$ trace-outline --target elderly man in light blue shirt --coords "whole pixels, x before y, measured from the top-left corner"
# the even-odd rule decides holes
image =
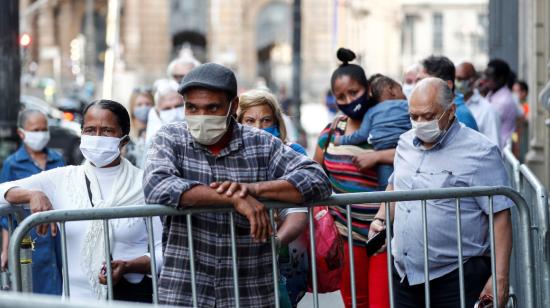
[[[456,107],[452,101],[452,92],[444,81],[438,78],[426,78],[419,83],[411,95],[409,111],[413,129],[402,135],[398,144],[394,164],[395,171],[389,182],[388,190],[405,190],[484,186],[506,186],[508,182],[499,148],[485,136],[459,123],[455,116]],[[431,303],[433,307],[459,307],[458,262],[455,204],[455,199],[427,200],[428,245]],[[394,209],[394,236],[393,240],[394,272],[394,283],[397,307],[419,307],[424,305],[424,271],[422,214],[420,201],[397,202]],[[488,197],[461,198],[462,240],[464,262],[466,307],[472,307],[479,297],[492,294],[488,221],[489,207]],[[512,243],[510,209],[513,205],[506,197],[495,196],[493,200],[496,248],[496,273],[499,302],[505,304],[508,294],[508,283],[509,261]],[[386,215],[382,205],[371,227],[371,236],[383,229]]]

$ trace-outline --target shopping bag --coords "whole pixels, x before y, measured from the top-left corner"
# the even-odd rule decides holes
[[[336,226],[327,206],[322,206],[313,208],[314,223],[315,251],[315,255],[317,274],[317,284],[319,293],[326,293],[336,291],[340,289],[340,283],[342,276],[344,261],[343,242]],[[312,292],[311,261],[308,279],[308,292]],[[311,246],[308,250],[311,260]],[[306,231],[309,239],[309,227]]]

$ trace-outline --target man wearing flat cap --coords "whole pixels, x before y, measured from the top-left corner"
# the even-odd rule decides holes
[[[192,215],[192,225],[197,301],[198,307],[235,307],[235,291],[233,287],[233,271],[231,253],[230,219],[228,213],[208,212],[208,207],[221,204],[232,205],[234,209],[237,256],[237,264],[240,305],[244,307],[272,307],[275,301],[273,283],[271,246],[268,240],[272,232],[268,212],[259,199],[277,200],[296,204],[326,198],[331,194],[330,183],[319,165],[287,147],[278,139],[260,130],[240,125],[234,119],[238,104],[236,77],[232,71],[220,65],[209,63],[198,66],[187,74],[182,81],[179,91],[184,97],[186,123],[176,123],[164,126],[156,135],[149,150],[144,182],[145,201],[181,208],[200,206],[205,208],[204,212]],[[159,299],[162,304],[193,306],[188,238],[186,216],[166,217],[164,225],[164,265],[159,282]]]

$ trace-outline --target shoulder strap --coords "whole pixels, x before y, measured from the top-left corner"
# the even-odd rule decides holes
[[[327,140],[324,146],[323,151],[323,155],[322,166],[326,173],[328,173],[328,170],[326,169],[324,156],[325,157],[327,150],[336,129],[341,122],[347,119],[347,117],[342,115],[343,116],[338,116],[334,119],[332,124],[331,125],[327,136]]]
[[[92,194],[90,186],[90,181],[86,174],[85,177],[86,184],[89,200],[92,206],[93,208],[94,206],[94,204],[92,200]]]

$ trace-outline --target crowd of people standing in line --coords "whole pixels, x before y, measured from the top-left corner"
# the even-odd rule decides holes
[[[191,58],[174,60],[168,67],[168,78],[159,80],[150,88],[138,87],[131,94],[128,110],[115,100],[95,100],[84,109],[80,149],[86,160],[81,166],[65,166],[60,155],[46,147],[49,140],[47,116],[35,110],[21,111],[17,126],[23,145],[5,161],[0,179],[0,204],[31,204],[27,214],[55,209],[99,208],[154,203],[178,208],[227,204],[235,208],[240,299],[244,307],[273,307],[274,299],[270,237],[273,233],[279,253],[281,307],[295,307],[307,291],[309,262],[305,234],[307,209],[300,204],[326,199],[330,194],[434,188],[508,185],[500,150],[511,142],[517,123],[527,117],[527,85],[515,79],[507,63],[494,58],[480,75],[469,61],[456,65],[444,56],[430,56],[406,70],[402,84],[383,74],[367,76],[362,66],[353,63],[356,54],[342,47],[336,54],[341,63],[331,76],[329,98],[339,112],[320,134],[311,160],[303,147],[289,139],[291,129],[276,97],[266,89],[254,89],[238,94],[237,79],[230,69],[214,63],[201,64]],[[160,303],[193,306],[186,218],[179,216],[153,220],[155,251],[148,250],[145,220],[136,218],[110,220],[111,260],[103,260],[102,222],[67,222],[69,281],[62,282],[60,256],[56,225],[40,226],[30,234],[36,244],[33,254],[33,288],[36,293],[62,295],[62,283],[69,283],[72,297],[105,299],[105,262],[112,262],[115,299],[152,302],[150,253],[155,253],[159,278],[158,290]],[[351,204],[353,261],[349,253],[346,208],[337,206],[329,209],[344,244],[340,292],[345,306],[351,308],[350,261],[354,262],[357,307],[389,307],[388,275],[393,275],[397,307],[416,307],[424,305],[421,213],[416,201],[394,203],[389,214],[378,204]],[[493,296],[490,276],[496,275],[499,301],[503,304],[508,295],[508,273],[511,242],[510,201],[494,197],[497,272],[491,273],[488,257],[488,203],[479,197],[462,199],[464,269],[467,305],[472,306],[478,299]],[[229,217],[227,213],[205,212],[192,215],[197,297],[199,307],[224,307],[234,305]],[[455,233],[448,230],[455,220],[452,200],[428,201],[429,247],[430,281],[433,307],[455,307],[459,303],[457,254]],[[365,243],[383,229],[389,220],[395,224],[393,239],[394,270],[388,274],[384,249],[369,256]],[[270,224],[268,212],[261,202],[267,198],[297,205],[277,212],[275,227]],[[2,268],[7,266],[7,218],[3,218]]]

